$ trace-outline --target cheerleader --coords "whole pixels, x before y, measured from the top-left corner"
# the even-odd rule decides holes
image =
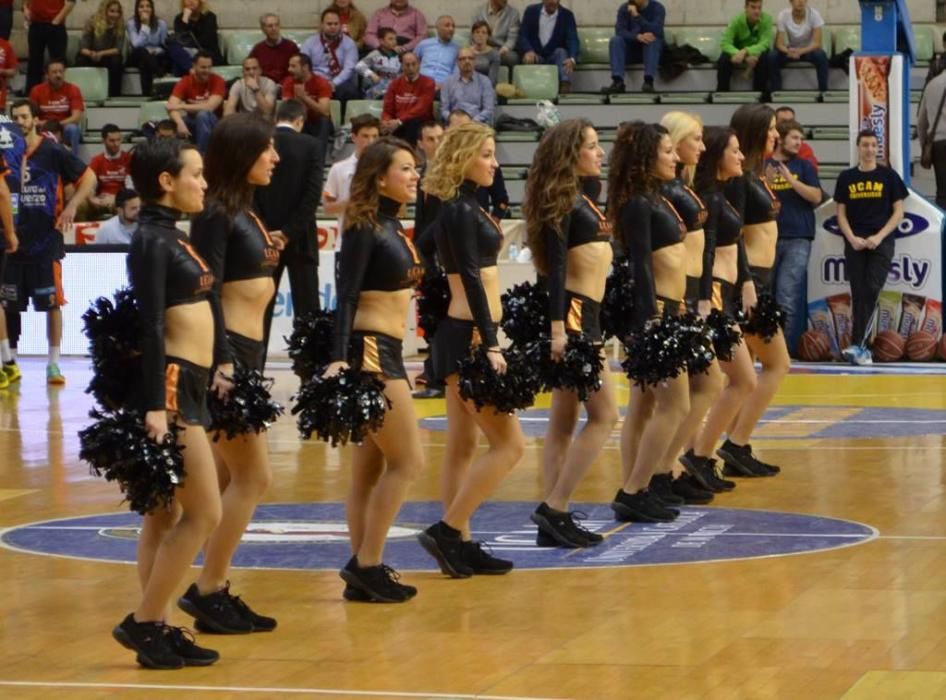
[[[131,178],[144,203],[128,257],[129,278],[142,316],[142,381],[134,390],[134,405],[144,413],[145,428],[152,439],[163,443],[170,422],[177,424],[186,477],[176,488],[170,508],[145,514],[137,549],[137,566],[143,593],[139,606],[112,630],[116,641],[136,652],[138,663],[148,668],[168,669],[211,664],[219,659],[218,652],[198,647],[189,632],[166,624],[172,597],[204,543],[221,521],[221,504],[213,455],[204,428],[209,422],[205,398],[214,351],[214,322],[209,296],[214,279],[210,269],[175,224],[182,214],[194,214],[202,210],[206,185],[201,157],[194,146],[172,139],[160,139],[137,145],[131,165]]]
[[[544,135],[536,151],[527,181],[524,208],[529,245],[537,272],[547,278],[552,361],[561,361],[568,334],[586,333],[601,350],[605,365],[600,319],[600,309],[612,256],[611,224],[584,190],[598,183],[604,154],[590,120],[574,119],[557,124]],[[618,417],[609,371],[601,370],[601,388],[586,400],[587,422],[578,435],[574,435],[581,406],[576,392],[556,389],[552,393],[549,424],[544,443],[542,457],[546,497],[530,518],[538,525],[538,546],[582,547],[600,543],[603,537],[580,526],[568,510],[571,496],[606,441]]]
[[[754,104],[741,106],[733,115],[730,123],[744,152],[743,177],[732,179],[726,189],[726,195],[744,214],[743,234],[748,262],[758,295],[769,300],[769,308],[764,311],[761,303],[749,317],[750,324],[759,315],[770,315],[774,309],[774,297],[772,293],[772,274],[775,258],[778,231],[777,224],[780,202],[765,181],[764,170],[767,155],[773,152],[778,136],[774,112],[767,105]],[[755,389],[744,401],[735,420],[728,430],[727,439],[716,453],[725,463],[724,473],[733,476],[773,476],[780,471],[779,467],[761,461],[753,453],[749,442],[752,433],[777,391],[791,364],[784,335],[779,327],[765,338],[747,330],[745,340],[752,356],[760,360],[762,367]]]
[[[336,276],[338,301],[331,361],[323,376],[330,377],[347,367],[378,376],[384,383],[384,393],[391,403],[382,427],[353,449],[351,485],[345,507],[353,555],[339,574],[347,584],[343,595],[347,600],[392,603],[406,601],[416,595],[417,588],[399,583],[399,574],[382,562],[385,537],[405,498],[409,484],[425,462],[401,347],[413,288],[423,276],[423,264],[411,241],[406,237],[398,217],[403,206],[416,200],[419,177],[413,148],[401,140],[385,136],[367,148],[360,158],[352,182]]]
[[[437,253],[447,275],[451,296],[447,317],[438,326],[433,362],[435,374],[446,381],[448,427],[442,477],[443,518],[418,536],[423,547],[436,559],[443,572],[454,578],[465,578],[475,574],[505,574],[513,568],[513,562],[495,558],[471,537],[470,519],[480,504],[488,498],[524,454],[524,440],[517,417],[487,409],[477,411],[472,402],[461,399],[458,387],[457,363],[466,357],[474,346],[485,344],[489,362],[494,372],[505,373],[506,363],[498,343],[497,329],[501,316],[500,292],[497,259],[504,238],[500,227],[477,203],[477,189],[491,186],[498,166],[495,156],[494,131],[483,124],[471,123],[448,130],[425,177],[425,190],[442,201],[438,224],[435,229]],[[474,459],[480,428],[490,445],[486,453]]]
[[[686,289],[686,230],[680,215],[661,193],[661,187],[675,178],[678,160],[669,132],[661,125],[635,123],[620,126],[610,159],[607,212],[614,226],[615,236],[632,265],[635,282],[633,324],[637,332],[647,332],[647,325],[663,316],[677,316],[683,312],[683,300]],[[643,522],[672,521],[680,512],[666,506],[648,486],[654,471],[665,459],[667,447],[689,412],[688,378],[684,367],[676,377],[666,379],[655,385],[633,384],[629,398],[628,415],[622,428],[621,449],[623,488],[618,490],[612,508],[619,519]]]
[[[263,341],[265,311],[275,292],[274,273],[284,241],[279,233],[270,234],[252,209],[254,188],[269,184],[278,156],[273,145],[272,124],[249,113],[230,116],[220,121],[212,133],[206,156],[208,189],[206,209],[192,221],[192,239],[196,249],[208,263],[215,278],[211,299],[216,325],[215,372],[211,389],[224,399],[231,390],[234,367],[262,371],[265,352]],[[197,620],[197,629],[224,634],[272,631],[277,620],[256,613],[243,601],[230,593],[229,576],[231,561],[257,505],[270,485],[271,475],[265,434],[251,431],[229,438],[220,434],[212,444],[219,468],[223,510],[221,522],[204,547],[204,563],[198,578],[178,601],[179,607]]]
[[[727,200],[724,190],[729,181],[741,178],[744,158],[734,131],[728,128],[709,128],[704,137],[706,149],[697,166],[694,185],[708,209],[706,224],[706,253],[700,287],[700,302],[711,301],[713,307],[729,318],[735,332],[735,319],[739,308],[750,310],[756,306],[756,292],[749,268],[742,236],[743,220],[741,213]],[[712,455],[719,439],[756,387],[756,376],[746,343],[740,342],[732,348],[730,359],[720,358],[720,366],[727,378],[726,386],[707,414],[705,422],[681,460],[688,472],[705,488],[715,493],[732,490],[736,483],[720,477]]]

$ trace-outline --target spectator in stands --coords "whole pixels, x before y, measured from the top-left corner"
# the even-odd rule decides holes
[[[734,67],[742,68],[753,73],[753,89],[762,92],[764,97],[768,98],[767,70],[768,64],[768,53],[772,48],[774,37],[773,17],[762,11],[762,0],[745,0],[745,10],[734,18],[723,32],[721,40],[721,52],[717,66],[717,92],[728,92]]]
[[[615,35],[610,40],[609,45],[612,85],[602,91],[609,94],[624,93],[626,89],[624,79],[626,64],[631,63],[644,63],[644,74],[642,92],[650,93],[654,91],[654,79],[659,65],[664,43],[664,27],[666,11],[663,5],[656,0],[627,0],[618,8],[615,26]]]
[[[243,77],[232,84],[228,97],[224,104],[224,116],[240,112],[255,112],[267,118],[271,118],[274,113],[276,103],[282,88],[269,78],[262,75],[259,59],[248,55],[242,62]]]
[[[177,128],[175,122],[170,119],[165,119],[160,121],[156,124],[154,138],[177,138]]]
[[[381,27],[390,27],[396,31],[398,39],[398,52],[402,54],[408,51],[413,52],[421,41],[427,37],[427,22],[422,12],[418,9],[409,5],[408,0],[390,0],[389,5],[379,9],[370,17],[364,38],[365,46],[371,49],[379,48],[379,41],[378,32]]]
[[[420,59],[421,73],[433,79],[439,89],[452,74],[457,67],[457,57],[459,46],[452,41],[455,33],[455,23],[452,17],[446,15],[438,17],[436,24],[437,36],[425,39],[418,44],[414,53]]]
[[[465,48],[459,51],[459,72],[449,78],[442,86],[440,95],[442,116],[446,122],[452,110],[459,109],[472,116],[471,120],[491,125],[495,106],[495,91],[489,79],[484,75],[475,71],[475,51],[471,48]]]
[[[946,94],[946,71],[942,71],[925,86],[918,110],[917,131],[921,149],[932,143],[932,164],[936,185],[935,202],[941,208],[946,208],[946,112],[944,98]]]
[[[18,61],[15,51],[7,39],[0,37],[0,111],[6,112],[6,105],[7,95],[10,83],[17,73]]]
[[[410,143],[416,143],[421,123],[434,119],[433,108],[436,92],[436,85],[432,79],[420,74],[420,63],[415,54],[408,52],[401,55],[402,75],[391,82],[384,98],[381,121],[382,129]]]
[[[298,99],[306,106],[307,114],[303,131],[308,134],[317,138],[326,138],[332,132],[330,103],[332,95],[332,84],[320,75],[313,74],[310,56],[298,53],[289,60],[289,74],[282,83],[282,99]]]
[[[365,48],[365,34],[367,26],[367,21],[365,17],[355,6],[352,0],[336,0],[326,9],[331,9],[337,12],[340,19],[342,32],[354,41],[360,52]]]
[[[12,29],[13,17],[13,0],[0,0],[0,39],[9,41]]]
[[[341,32],[341,26],[338,12],[327,8],[321,13],[320,32],[307,39],[299,51],[310,58],[313,72],[332,82],[334,98],[343,101],[359,98],[356,68],[358,60],[358,50],[353,40]]]
[[[33,87],[28,98],[39,107],[40,122],[53,119],[62,125],[64,134],[64,142],[74,154],[78,155],[81,138],[81,122],[84,110],[84,102],[80,89],[75,85],[65,81],[65,62],[60,59],[53,59],[46,66],[46,81]]]
[[[576,22],[574,14],[566,8],[560,6],[559,0],[542,0],[542,2],[528,6],[524,12],[519,35],[519,48],[524,64],[554,64],[558,67],[560,92],[567,95],[571,90],[571,80],[579,55],[580,48]]]
[[[336,251],[341,249],[344,226],[344,215],[350,199],[350,186],[359,158],[366,148],[379,138],[381,122],[371,114],[363,114],[351,119],[351,137],[355,148],[351,156],[335,163],[330,169],[323,194],[323,207],[326,213],[338,218],[336,242]]]
[[[290,58],[299,53],[299,48],[295,42],[281,36],[281,25],[279,16],[274,13],[265,13],[259,18],[260,27],[266,38],[253,46],[249,56],[256,58],[259,62],[263,75],[280,86],[288,74],[288,66]]]
[[[819,92],[828,91],[828,57],[823,49],[822,36],[824,21],[818,11],[808,7],[808,0],[790,0],[791,7],[782,10],[778,15],[774,48],[769,54],[769,78],[772,91],[782,90],[781,71],[787,63],[800,61],[812,63],[816,69]]]
[[[43,80],[43,67],[45,63],[47,49],[51,62],[56,60],[65,62],[67,47],[67,34],[65,26],[66,19],[75,7],[75,0],[24,0],[23,9],[25,19],[28,23],[28,58],[26,92],[29,92]]]
[[[816,172],[818,171],[819,163],[811,147],[804,139],[796,156],[809,162],[814,167]],[[796,115],[794,109],[789,106],[781,106],[776,109],[775,113],[777,125],[784,121],[796,121]]]
[[[146,97],[152,96],[153,80],[155,75],[162,77],[170,70],[170,64],[166,50],[168,31],[166,22],[156,17],[153,0],[136,0],[134,16],[127,21],[127,33],[131,50],[128,60],[128,65],[137,67],[139,71],[142,93]]]
[[[364,95],[367,99],[377,100],[383,99],[389,85],[401,73],[401,56],[396,50],[396,34],[392,28],[383,28],[379,30],[380,48],[369,52],[356,66],[356,71],[360,75],[365,86]]]
[[[190,70],[199,51],[207,52],[215,65],[224,65],[225,61],[219,46],[218,28],[216,15],[209,10],[205,0],[181,0],[181,12],[175,16],[173,24],[174,32],[167,43],[167,52],[176,76],[186,76]]]
[[[202,50],[196,54],[190,73],[179,80],[173,89],[167,104],[169,116],[176,124],[178,135],[183,138],[193,137],[199,151],[205,153],[213,129],[222,113],[222,104],[226,95],[226,84],[223,78],[213,72],[213,60],[210,53]]]
[[[807,325],[807,277],[811,243],[815,235],[815,219],[814,210],[821,202],[823,193],[816,169],[806,160],[798,156],[804,135],[803,127],[796,121],[783,121],[778,124],[779,140],[773,160],[766,168],[766,179],[781,203],[777,224],[778,232],[773,280],[776,299],[786,315],[785,336],[790,355],[796,356],[798,342]]]
[[[489,23],[483,20],[477,20],[471,28],[471,47],[474,52],[475,60],[475,70],[479,73],[487,76],[494,88],[498,80],[498,74],[500,63],[499,50],[490,44],[491,29]]]
[[[114,201],[116,215],[102,223],[96,232],[95,244],[129,245],[134,234],[138,227],[138,217],[141,206],[141,198],[134,189],[123,188],[116,195]]]
[[[484,210],[489,211],[492,217],[498,221],[508,216],[509,198],[508,193],[505,187],[504,178],[501,169],[497,167],[492,185],[487,188],[481,187],[477,190],[476,196]],[[447,117],[447,129],[473,122],[473,116],[461,109],[453,109]]]
[[[125,41],[125,24],[122,6],[119,0],[102,0],[96,12],[87,22],[82,34],[76,64],[83,67],[105,67],[108,72],[108,93],[110,97],[121,96],[121,84],[124,65],[122,53]]]
[[[423,175],[423,169],[432,159],[444,135],[444,130],[441,124],[435,121],[427,121],[420,125],[420,136],[417,141],[417,151],[419,158],[421,171]]]
[[[126,182],[130,174],[131,153],[122,150],[123,137],[119,127],[114,124],[107,124],[100,129],[104,150],[91,159],[89,166],[96,176],[97,184],[95,192],[89,199],[92,218],[99,218],[100,214],[114,213],[116,205],[116,195],[126,187]]]
[[[513,66],[519,64],[519,55],[516,50],[518,43],[521,23],[519,12],[508,4],[508,0],[488,0],[474,15],[471,22],[471,26],[480,21],[485,21],[489,24],[491,31],[489,39],[489,44],[497,49],[502,65]]]

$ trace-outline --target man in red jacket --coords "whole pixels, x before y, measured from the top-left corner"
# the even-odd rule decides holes
[[[436,91],[436,85],[433,79],[420,74],[420,62],[415,54],[408,52],[401,57],[402,74],[391,83],[385,95],[382,114],[382,129],[386,132],[390,132],[412,144],[418,140],[420,127],[423,123],[434,119],[433,104]]]
[[[131,153],[122,149],[122,134],[118,126],[110,123],[102,126],[101,133],[104,150],[93,157],[89,163],[90,169],[96,174],[97,186],[95,194],[89,198],[90,215],[96,218],[104,213],[114,213],[116,195],[125,188],[130,172]]]

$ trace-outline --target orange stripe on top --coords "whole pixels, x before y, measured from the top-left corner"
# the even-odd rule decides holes
[[[165,405],[166,410],[171,411],[179,411],[178,400],[178,386],[179,382],[180,366],[174,363],[171,363],[166,366],[165,381],[166,398]]]
[[[184,248],[199,265],[203,272],[210,272],[209,267],[199,254],[192,247],[189,242],[178,239],[178,243]]]
[[[274,242],[269,233],[266,227],[256,214],[252,211],[248,210],[247,213],[250,218],[256,223],[259,229],[267,242],[271,247],[275,247]]]
[[[597,205],[586,195],[582,194],[582,197],[589,205],[601,219],[606,219],[606,217],[601,211]]]

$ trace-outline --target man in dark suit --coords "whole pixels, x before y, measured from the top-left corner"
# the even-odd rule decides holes
[[[561,6],[559,0],[542,0],[542,2],[528,6],[523,14],[519,37],[519,51],[524,64],[555,64],[559,69],[560,92],[566,94],[570,92],[572,75],[579,57],[580,48],[575,17],[571,11]]]
[[[288,240],[274,274],[277,288],[284,270],[288,268],[294,316],[320,310],[318,271],[319,255],[315,217],[321,196],[326,143],[302,132],[306,117],[306,107],[300,100],[288,99],[279,103],[276,113],[275,147],[280,159],[274,171],[270,185],[256,190],[256,204],[265,225],[271,232],[280,231]],[[267,347],[275,303],[275,298],[266,311],[265,342]]]

